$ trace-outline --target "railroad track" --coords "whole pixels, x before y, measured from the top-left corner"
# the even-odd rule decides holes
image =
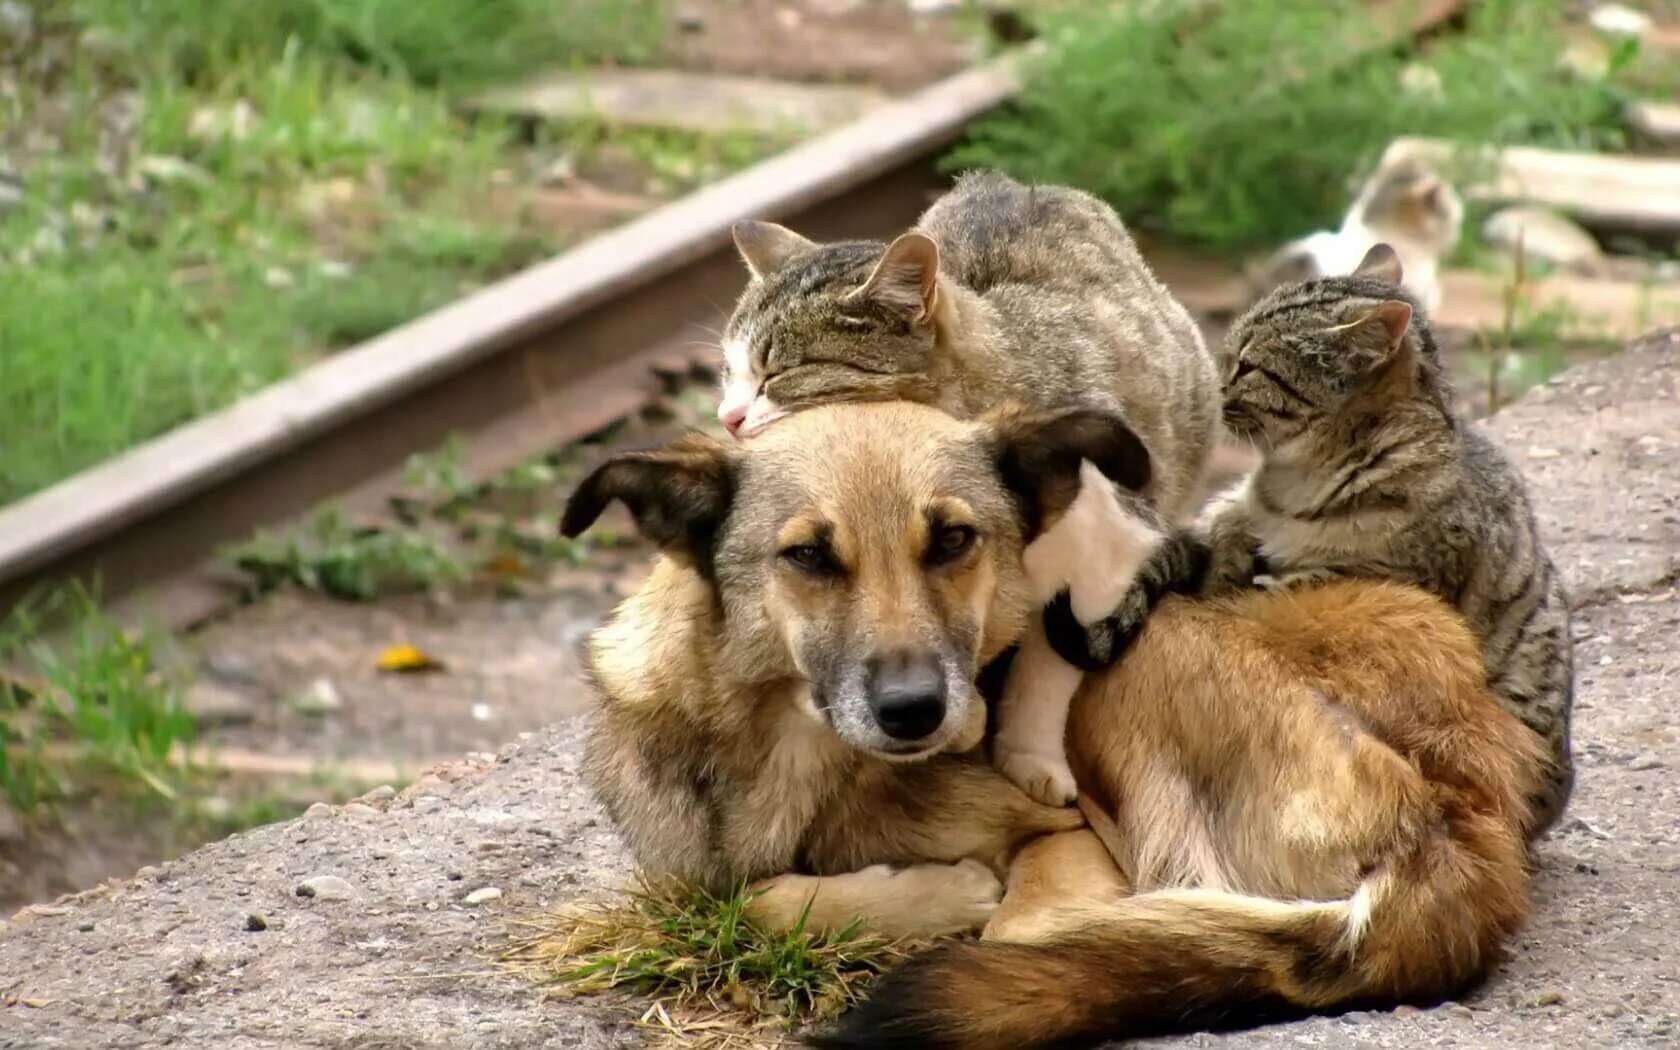
[[[774,218],[820,237],[889,235],[911,223],[943,182],[933,162],[970,121],[1007,99],[1016,85],[1009,65],[1003,62],[966,71],[584,243],[573,250],[322,362],[229,407],[164,435],[0,511],[0,615],[40,588],[76,581],[95,587],[115,614],[179,629],[225,608],[232,594],[211,567],[220,546],[297,518],[326,499],[367,506],[396,491],[405,459],[459,435],[468,468],[488,474],[590,433],[633,412],[660,392],[663,375],[685,371],[710,354],[707,334],[720,327],[745,278],[728,233],[740,218]]]

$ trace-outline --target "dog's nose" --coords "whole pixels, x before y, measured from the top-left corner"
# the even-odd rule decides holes
[[[928,653],[896,652],[877,657],[871,661],[869,691],[870,703],[881,729],[895,739],[906,741],[921,740],[936,731],[944,721],[946,710],[946,688],[944,675],[937,656]]]

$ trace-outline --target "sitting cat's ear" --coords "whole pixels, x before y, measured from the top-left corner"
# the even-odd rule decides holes
[[[815,247],[814,242],[781,225],[762,221],[743,221],[733,224],[732,231],[733,241],[754,279],[764,279],[779,271],[796,255]]]
[[[619,454],[589,474],[569,497],[561,517],[560,532],[573,539],[593,523],[613,500],[621,500],[630,509],[639,533],[668,553],[689,562],[709,574],[716,537],[729,511],[734,488],[734,472],[730,451],[716,440],[692,434],[657,450]]]
[[[924,233],[913,230],[901,235],[890,244],[882,258],[864,284],[846,297],[855,301],[868,300],[907,317],[914,322],[924,323],[934,316],[938,291],[939,250],[936,242]]]
[[[1350,322],[1340,327],[1345,334],[1345,345],[1355,367],[1361,371],[1376,368],[1399,358],[1407,346],[1405,339],[1413,314],[1411,304],[1401,300],[1385,300],[1366,310]]]
[[[1030,541],[1070,505],[1079,492],[1081,463],[1088,460],[1111,480],[1130,490],[1141,490],[1151,479],[1151,460],[1142,442],[1117,413],[1081,408],[1036,413],[1010,408],[989,413],[983,421],[991,428],[995,461],[1000,477],[1016,499],[1022,517],[1024,538]]]
[[[1403,281],[1403,271],[1399,257],[1392,247],[1385,243],[1378,243],[1370,248],[1354,271],[1355,276],[1372,278],[1398,285]]]

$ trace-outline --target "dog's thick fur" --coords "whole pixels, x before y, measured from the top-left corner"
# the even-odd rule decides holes
[[[948,751],[970,742],[983,709],[966,682],[1019,635],[1032,608],[1020,565],[1024,519],[1064,511],[1081,461],[1117,448],[1119,421],[1084,412],[961,423],[923,406],[884,404],[818,408],[789,418],[739,450],[695,441],[608,462],[573,497],[563,525],[576,533],[617,497],[667,552],[648,583],[592,641],[603,701],[588,756],[588,774],[642,864],[716,885],[765,879],[754,909],[761,921],[839,926],[856,916],[889,933],[942,933],[988,925],[985,942],[948,944],[898,971],[821,1043],[833,1046],[1012,1047],[1218,1022],[1248,1011],[1443,997],[1480,977],[1525,911],[1524,798],[1545,762],[1531,735],[1487,694],[1476,641],[1450,609],[1421,591],[1384,583],[1341,583],[1303,592],[1255,593],[1217,603],[1168,600],[1118,667],[1089,679],[1076,698],[1069,741],[1080,780],[1114,816],[1136,885],[1127,885],[1072,811],[1036,805],[975,754],[892,755],[869,722],[871,699],[853,667],[881,651],[927,650],[961,673],[941,735]],[[953,520],[975,534],[958,559],[930,559],[932,537]],[[834,562],[818,576],[782,556],[815,535]],[[996,880],[1013,858],[1009,895],[995,914]]]

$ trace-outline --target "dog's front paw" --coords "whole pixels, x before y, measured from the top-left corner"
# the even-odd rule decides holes
[[[1077,786],[1071,769],[1064,755],[1008,749],[999,744],[996,764],[1006,777],[1030,797],[1045,805],[1063,807],[1072,805],[1077,795]]]

